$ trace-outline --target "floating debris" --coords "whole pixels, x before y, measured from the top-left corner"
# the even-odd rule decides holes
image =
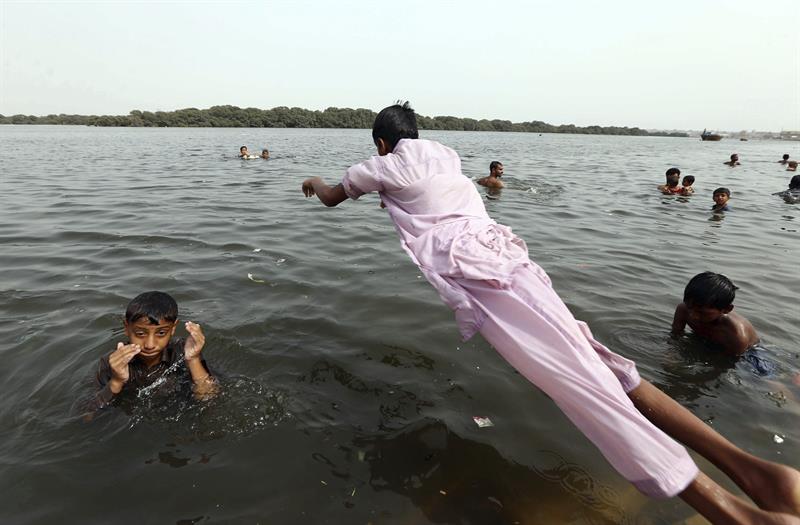
[[[439,493],[442,495],[447,495],[447,492],[444,490],[439,490]]]
[[[321,484],[327,486],[327,484],[324,480],[320,480]]]
[[[479,428],[492,427],[494,426],[493,422],[487,417],[473,416],[473,419]]]
[[[276,264],[280,265],[286,261],[286,258],[281,258],[276,260]]]
[[[778,444],[782,444],[784,441],[784,437],[777,434],[776,433],[773,437],[774,442]]]
[[[257,248],[252,251],[255,253],[257,253],[262,251],[262,249],[261,248]]]
[[[351,493],[350,497],[354,497],[356,492],[356,488],[353,488],[352,492]]]
[[[266,281],[264,280],[258,279],[254,277],[252,273],[248,273],[247,276],[250,281],[257,283],[266,283]]]

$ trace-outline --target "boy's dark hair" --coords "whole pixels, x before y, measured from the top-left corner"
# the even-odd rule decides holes
[[[694,276],[687,285],[684,291],[683,302],[687,305],[707,306],[722,310],[732,305],[735,297],[735,290],[738,289],[726,276],[707,271]]]
[[[151,291],[140,294],[136,297],[128,304],[125,315],[125,319],[127,323],[133,323],[142,318],[146,317],[151,324],[156,325],[162,321],[173,322],[177,320],[178,316],[178,307],[176,302],[169,294],[158,291]]]
[[[242,145],[239,149],[240,153],[242,150],[247,148],[247,147],[243,145],[243,147]]]
[[[680,169],[676,168],[677,167],[673,167],[668,169],[665,173],[666,177],[669,177],[676,174],[677,174],[679,177],[681,173]]]
[[[800,189],[800,175],[794,175],[790,180],[789,185],[789,189]]]
[[[683,180],[685,183],[693,184],[695,180],[695,177],[690,175],[688,175],[684,177]]]
[[[495,170],[497,167],[502,165],[502,163],[498,161],[492,161],[490,164],[489,169],[490,167],[490,172]]]
[[[791,157],[790,156],[789,154],[783,154],[782,158],[784,159],[782,160],[787,160]]]
[[[378,113],[374,122],[372,133],[373,141],[377,143],[379,138],[387,142],[388,146],[393,149],[400,140],[405,138],[410,139],[418,139],[418,132],[416,116],[408,101],[402,102],[398,100],[398,103],[385,108]]]
[[[714,195],[721,194],[719,193],[726,194],[729,198],[731,194],[731,193],[729,189],[724,187],[720,187],[716,189],[713,192],[712,196]]]

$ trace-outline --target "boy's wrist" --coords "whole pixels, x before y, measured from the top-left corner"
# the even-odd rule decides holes
[[[114,394],[119,394],[124,386],[124,382],[116,378],[112,378],[108,383],[110,391]]]

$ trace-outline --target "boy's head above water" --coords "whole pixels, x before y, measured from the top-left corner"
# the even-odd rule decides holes
[[[724,275],[711,272],[703,272],[693,277],[687,285],[684,291],[683,302],[688,308],[690,317],[702,322],[710,322],[721,316],[730,312],[733,308],[736,286]]]
[[[416,116],[409,102],[405,101],[385,108],[378,113],[374,122],[372,133],[374,143],[378,149],[379,155],[385,155],[392,152],[397,143],[402,139],[418,139],[418,132]]]
[[[721,187],[714,190],[712,197],[714,201],[717,206],[721,207],[726,205],[730,198],[731,193],[729,189],[724,187]]]
[[[498,161],[492,161],[490,164],[490,176],[502,177],[504,171],[504,167],[502,163]]]
[[[683,178],[682,185],[685,187],[691,186],[694,182],[695,181],[695,177],[690,175],[688,175]]]
[[[178,308],[176,301],[167,293],[156,291],[142,293],[133,299],[126,309],[124,325],[126,334],[132,344],[137,344],[142,348],[141,355],[146,358],[158,355],[165,349],[177,328]]]

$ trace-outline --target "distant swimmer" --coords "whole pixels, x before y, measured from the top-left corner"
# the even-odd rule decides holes
[[[729,167],[734,167],[741,164],[739,161],[739,157],[738,154],[734,153],[735,154],[731,154],[730,159],[729,161],[723,163],[726,165],[731,166]]]
[[[714,190],[712,197],[715,203],[712,207],[712,212],[720,212],[731,211],[731,208],[727,204],[730,199],[731,193],[729,189],[724,187],[721,187]]]
[[[488,188],[500,189],[504,187],[504,183],[500,179],[503,175],[504,169],[503,164],[498,161],[492,161],[490,164],[490,172],[489,176],[482,178],[477,181],[477,184],[484,186]]]
[[[268,159],[270,158],[270,154],[268,149],[264,148],[261,153],[260,158],[264,159]]]
[[[778,163],[785,165],[789,163],[790,154],[785,154],[782,156],[782,160],[779,160]]]
[[[695,180],[695,176],[688,175],[683,178],[682,182],[681,195],[690,195],[694,193],[693,184]]]
[[[800,203],[800,175],[795,175],[790,180],[788,189],[781,192],[776,193],[772,194],[782,197],[784,201],[790,204],[795,204]]]
[[[681,172],[677,167],[672,167],[665,172],[666,180],[666,184],[660,185],[656,188],[662,193],[667,195],[678,194],[682,194],[683,188],[679,185]]]
[[[797,170],[798,162],[796,161],[789,161],[787,164],[787,170],[785,171],[795,171]]]
[[[254,155],[249,153],[247,146],[241,146],[239,152],[239,158],[243,159],[256,159],[261,158],[257,155]]]

